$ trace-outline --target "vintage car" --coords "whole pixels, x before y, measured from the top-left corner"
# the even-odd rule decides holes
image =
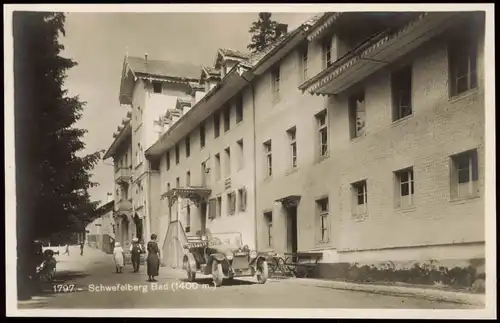
[[[211,275],[215,286],[220,287],[224,279],[232,279],[236,277],[255,276],[258,283],[263,284],[268,280],[268,268],[267,259],[268,253],[259,253],[254,250],[250,250],[247,245],[241,246],[241,233],[232,233],[212,234],[208,230],[203,234],[199,233],[184,246],[185,250],[185,254],[183,258],[183,267],[187,273],[188,281],[194,281],[197,273],[204,275]],[[227,238],[232,235],[233,239]]]

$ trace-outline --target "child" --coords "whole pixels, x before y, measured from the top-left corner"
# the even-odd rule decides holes
[[[119,242],[115,242],[115,247],[113,251],[113,254],[116,267],[116,273],[122,273],[122,272],[124,265],[124,252]]]

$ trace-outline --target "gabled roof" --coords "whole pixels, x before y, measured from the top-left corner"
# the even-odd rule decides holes
[[[249,53],[245,53],[235,50],[224,48],[219,49],[219,50],[222,54],[223,55],[227,57],[234,57],[242,59],[245,59],[249,57],[250,55]]]
[[[235,50],[224,48],[220,48],[217,52],[217,53],[213,66],[217,69],[221,60],[225,60],[230,59],[238,61],[242,61],[247,59],[252,55],[248,53],[245,53]]]
[[[167,61],[146,59],[138,57],[132,57],[130,56],[126,58],[129,67],[136,76],[139,74],[144,75],[156,76],[173,78],[188,79],[195,80],[199,78],[199,74],[200,66],[188,63]]]

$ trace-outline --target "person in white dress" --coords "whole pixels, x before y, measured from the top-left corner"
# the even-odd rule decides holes
[[[115,242],[115,247],[113,251],[113,255],[116,267],[116,273],[122,273],[122,272],[124,265],[124,252],[119,242]]]

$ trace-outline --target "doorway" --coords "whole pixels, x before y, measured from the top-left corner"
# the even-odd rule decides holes
[[[207,203],[205,202],[201,202],[200,207],[200,225],[202,233],[203,233],[206,231],[206,227],[207,209]]]
[[[297,218],[297,205],[293,204],[286,207],[286,211],[287,217],[286,216],[287,236],[287,246],[286,250],[290,253],[296,253],[298,249],[298,241]]]

